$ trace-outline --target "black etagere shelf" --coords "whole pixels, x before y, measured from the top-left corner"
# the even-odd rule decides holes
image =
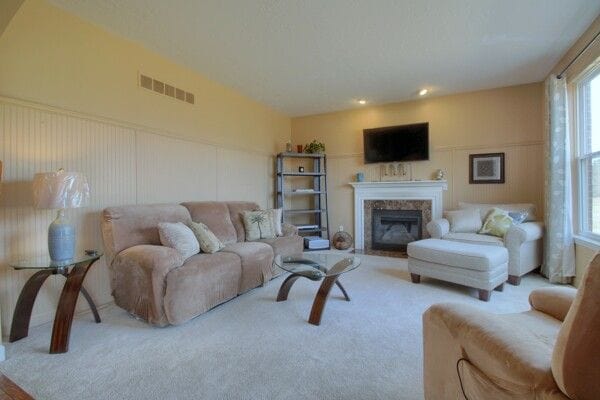
[[[296,216],[304,216],[310,219],[310,223],[294,224],[298,229],[301,236],[318,236],[329,241],[329,228],[327,206],[327,183],[326,154],[286,153],[277,154],[276,167],[276,203],[278,208],[282,208],[284,222],[292,223],[290,219]],[[310,208],[295,209],[286,204],[285,198],[303,196],[308,198],[311,204]],[[291,185],[286,186],[286,182],[292,182],[296,177],[312,178],[309,187],[293,190]],[[302,172],[290,170],[291,167],[297,169],[297,165],[290,166],[292,159],[304,159],[304,165],[308,164],[312,167],[311,171]]]

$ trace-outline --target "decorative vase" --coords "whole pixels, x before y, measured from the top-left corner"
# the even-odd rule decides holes
[[[297,145],[297,151],[298,153],[302,153],[303,151],[303,145]]]
[[[74,227],[70,224],[68,219],[64,216],[64,210],[58,210],[57,218],[50,224],[48,232],[48,246],[50,257],[53,262],[62,262],[70,260],[74,258],[76,240]]]
[[[291,153],[293,151],[293,147],[291,142],[287,142],[286,145],[286,152]]]

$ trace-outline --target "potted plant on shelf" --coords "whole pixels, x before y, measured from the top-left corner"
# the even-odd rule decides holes
[[[314,140],[308,144],[307,143],[304,147],[304,151],[305,153],[314,154],[324,153],[325,151],[325,146],[322,142],[318,142]]]

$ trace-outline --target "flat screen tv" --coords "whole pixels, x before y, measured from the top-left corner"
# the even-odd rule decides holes
[[[428,160],[429,157],[428,122],[415,124],[367,129],[363,129],[364,141],[364,155],[365,163],[400,162]]]

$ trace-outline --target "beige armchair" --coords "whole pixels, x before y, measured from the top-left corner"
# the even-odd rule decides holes
[[[578,291],[567,287],[554,287],[535,290],[529,295],[531,310],[516,314],[495,315],[465,304],[440,304],[432,306],[423,314],[424,342],[424,383],[425,399],[441,399],[574,399],[583,400],[600,399],[600,254],[589,265]]]

